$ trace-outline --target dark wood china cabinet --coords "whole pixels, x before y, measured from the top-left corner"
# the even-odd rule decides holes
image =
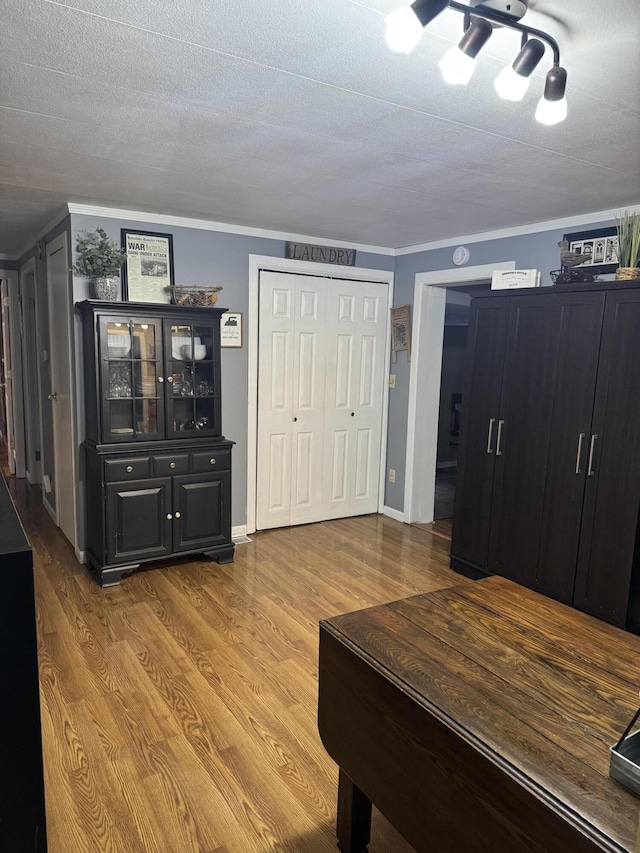
[[[86,438],[83,444],[85,462],[88,560],[99,575],[102,586],[116,585],[128,573],[148,561],[199,552],[219,562],[232,562],[234,549],[231,537],[231,449],[234,444],[221,434],[220,317],[225,309],[87,301],[76,304],[83,320]]]

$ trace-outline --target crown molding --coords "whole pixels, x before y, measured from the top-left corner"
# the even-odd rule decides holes
[[[484,242],[615,220],[615,212],[610,210],[601,211],[468,235],[464,235],[397,248],[382,247],[308,235],[302,235],[264,229],[240,226],[189,217],[184,217],[124,209],[74,203],[67,203],[16,256],[0,255],[0,261],[17,261],[35,247],[38,242],[68,215],[72,214],[121,219],[144,223],[188,228],[280,240],[316,243],[329,240],[331,245],[343,248],[354,248],[359,251],[390,256],[402,256],[465,244]],[[625,206],[631,212],[640,212],[640,204]]]
[[[463,244],[483,242],[567,228],[573,228],[579,226],[614,220],[616,212],[609,210],[575,216],[567,217],[508,228],[462,236],[403,247],[395,250],[395,256],[406,255],[443,248],[447,248]],[[630,212],[640,212],[640,204],[628,206],[624,208]]]
[[[70,213],[120,219],[165,226],[181,227],[285,241],[315,243],[319,241],[329,242],[332,246],[355,249],[361,252],[393,256],[395,252],[393,248],[369,245],[309,235],[303,235],[252,227],[241,226],[194,218],[99,206],[69,203],[67,207]]]

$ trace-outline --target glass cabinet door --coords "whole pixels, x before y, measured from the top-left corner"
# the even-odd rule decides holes
[[[205,320],[201,323],[168,323],[165,341],[169,389],[167,396],[167,436],[185,436],[186,432],[192,437],[203,435],[220,435],[219,389],[216,382],[218,369],[214,320]]]
[[[162,438],[164,434],[164,378],[161,367],[161,320],[132,319],[100,317],[100,350],[102,385],[102,440],[106,443]]]

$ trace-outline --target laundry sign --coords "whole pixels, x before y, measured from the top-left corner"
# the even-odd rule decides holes
[[[286,241],[285,246],[285,257],[291,259],[351,266],[355,266],[356,256],[356,250],[326,246],[322,246],[310,244],[304,244]]]

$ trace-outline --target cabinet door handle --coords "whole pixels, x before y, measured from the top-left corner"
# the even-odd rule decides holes
[[[591,436],[587,476],[590,477],[594,476],[593,466],[592,468],[594,450],[595,442],[599,436],[596,434],[592,434]]]
[[[489,419],[489,423],[487,441],[487,454],[491,454],[493,451],[491,447],[493,425],[495,422],[495,418]]]
[[[582,473],[582,469],[580,467],[580,461],[583,441],[586,435],[585,433],[580,433],[579,435],[577,449],[576,459],[575,474],[578,475]]]
[[[166,516],[167,520],[172,520],[173,517],[171,513],[168,513]]]
[[[164,377],[160,376],[159,376],[157,380],[159,384],[164,382]]]
[[[179,511],[174,513],[176,514],[174,515],[175,519],[179,519],[181,517],[181,513]]]
[[[502,455],[502,451],[500,449],[501,439],[502,427],[505,421],[501,419],[502,420],[498,420],[498,426],[496,442],[496,453],[495,451],[496,456]]]
[[[167,383],[172,383],[173,381],[173,376],[171,376],[167,377]]]
[[[170,469],[175,469],[176,465],[176,463],[174,462],[170,462],[170,466],[169,464]]]

